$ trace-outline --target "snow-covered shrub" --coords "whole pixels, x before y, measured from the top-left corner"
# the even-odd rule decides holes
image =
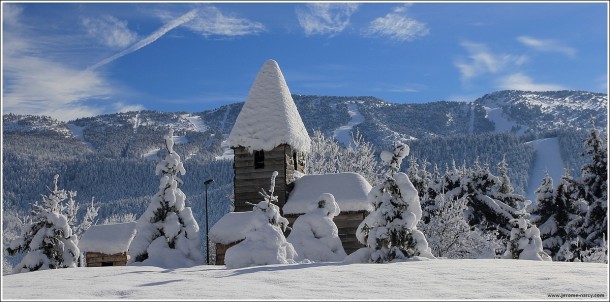
[[[429,218],[427,223],[423,223],[423,219],[420,220],[419,227],[426,236],[430,248],[435,256],[440,257],[465,259],[463,258],[494,258],[497,251],[503,247],[497,241],[496,235],[490,232],[484,232],[481,230],[470,226],[465,218],[464,212],[467,210],[467,200],[463,198],[452,200],[446,198],[444,194],[440,194],[435,197],[434,203],[428,206],[427,210]]]
[[[317,203],[312,204],[308,212],[300,216],[295,220],[290,234],[287,239],[294,247],[299,256],[299,259],[307,259],[311,261],[321,262],[330,261],[342,261],[347,256],[343,248],[342,243],[338,235],[338,229],[332,218],[340,214],[340,209],[333,195],[328,193],[323,193],[319,198]]]
[[[518,218],[511,220],[513,227],[503,258],[509,259],[537,260],[542,261],[552,261],[551,257],[544,251],[539,229],[528,220],[529,214],[526,210],[529,200],[526,200],[524,208],[517,212]]]
[[[608,249],[606,241],[602,237],[602,245],[600,246],[594,247],[586,250],[581,253],[581,262],[585,262],[608,263]]]
[[[131,243],[129,250],[130,259],[128,264],[134,264],[151,265],[165,267],[186,267],[200,264],[202,258],[199,246],[200,242],[199,227],[194,217],[190,207],[185,207],[186,196],[177,186],[183,182],[178,178],[177,174],[184,175],[186,171],[178,154],[173,151],[173,129],[164,137],[168,155],[156,167],[156,175],[162,174],[160,181],[159,190],[153,197],[147,209],[137,221],[136,230],[136,235]]]
[[[422,214],[418,193],[406,173],[399,172],[401,160],[408,155],[409,150],[408,146],[401,143],[395,143],[392,152],[386,151],[381,152],[381,158],[389,167],[385,180],[372,188],[368,196],[369,200],[373,205],[374,211],[370,213],[360,225],[356,234],[359,241],[367,246],[347,257],[346,262],[358,262],[363,256],[370,255],[367,261],[376,263],[389,262],[396,259],[407,259],[417,256],[429,258],[434,258],[429,247],[425,235],[416,228]]]
[[[288,227],[288,220],[280,215],[280,208],[272,202],[277,202],[277,196],[274,196],[275,178],[278,173],[274,170],[271,180],[271,188],[269,193],[261,190],[264,200],[253,206],[253,215],[255,215],[250,230],[246,235],[244,240],[233,246],[228,249],[225,254],[225,263],[226,267],[232,269],[250,266],[274,264],[286,264],[295,263],[295,259],[298,255],[291,243],[287,241],[283,231]]]
[[[64,213],[65,207],[64,202],[68,197],[68,193],[64,190],[59,190],[57,184],[59,175],[55,175],[54,180],[54,187],[48,195],[42,195],[43,199],[43,204],[34,203],[31,215],[31,222],[27,223],[22,230],[21,236],[14,239],[6,250],[7,254],[12,255],[19,253],[25,253],[25,255],[19,264],[13,268],[13,273],[50,269],[76,267],[80,253],[78,246],[78,238],[73,232]]]

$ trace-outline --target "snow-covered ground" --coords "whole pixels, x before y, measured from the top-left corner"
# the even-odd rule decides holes
[[[352,145],[353,145],[352,134],[353,127],[363,122],[364,122],[365,118],[360,112],[356,103],[353,102],[348,104],[348,113],[351,118],[347,125],[342,126],[334,130],[334,136],[342,145],[346,147]]]
[[[539,186],[544,176],[545,171],[547,171],[553,180],[554,188],[558,185],[563,173],[564,165],[561,157],[558,139],[555,137],[553,138],[546,138],[532,141],[527,143],[532,145],[536,150],[534,165],[531,169],[532,173],[529,178],[528,187],[526,192],[527,198],[534,202],[536,201],[535,192]]]
[[[136,266],[58,269],[2,276],[2,300],[26,299],[31,300],[105,300],[120,299],[143,300],[284,300],[288,299],[327,300],[447,300],[467,299],[494,300],[605,300],[608,296],[608,265],[595,263],[577,263],[490,259],[464,260],[437,259],[433,260],[399,262],[386,264],[360,264],[320,263],[257,266],[238,269],[228,269],[224,266],[198,266],[176,269],[167,269],[150,266]],[[563,295],[589,295],[580,297],[559,297]]]

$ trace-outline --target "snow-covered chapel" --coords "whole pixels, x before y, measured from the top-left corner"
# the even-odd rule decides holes
[[[310,151],[311,140],[295,104],[280,68],[276,61],[268,59],[260,70],[250,90],[246,101],[227,140],[234,151],[234,212],[228,213],[211,228],[209,236],[211,240],[216,243],[217,264],[224,264],[224,252],[233,245],[244,239],[250,223],[244,212],[252,211],[253,205],[262,200],[260,189],[269,190],[271,176],[274,171],[278,172],[275,181],[275,194],[278,198],[277,204],[291,224],[311,207],[319,202],[320,194],[331,193],[342,212],[334,218],[345,252],[349,254],[363,246],[358,242],[355,234],[358,226],[372,208],[367,199],[371,186],[364,177],[356,173],[344,173],[317,175],[304,175],[306,153]]]

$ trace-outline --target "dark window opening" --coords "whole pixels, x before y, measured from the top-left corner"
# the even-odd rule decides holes
[[[254,154],[254,168],[257,169],[263,169],[264,167],[264,151],[262,150],[258,151],[255,151]]]
[[[113,262],[102,262],[101,265],[102,267],[109,266],[114,266]]]
[[[293,152],[293,161],[294,169],[297,170],[298,170],[297,155],[297,153],[295,152]]]

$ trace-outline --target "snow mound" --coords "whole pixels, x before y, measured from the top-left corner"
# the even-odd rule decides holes
[[[340,210],[332,194],[324,193],[317,200],[319,201],[307,213],[298,217],[293,224],[292,230],[287,239],[294,247],[300,259],[318,262],[341,261],[347,256],[343,248],[342,243],[338,235],[338,229],[332,218],[339,214]]]
[[[292,244],[287,241],[280,227],[283,224],[287,224],[287,220],[279,215],[279,207],[267,201],[260,201],[253,209],[252,214],[253,218],[252,229],[246,233],[244,240],[233,246],[228,249],[225,254],[225,263],[227,268],[231,269],[252,266],[274,264],[292,264],[296,263],[295,258],[298,256]]]
[[[368,200],[368,194],[372,187],[365,178],[359,174],[351,172],[344,173],[312,175],[305,175],[295,181],[293,190],[292,190],[286,203],[283,207],[283,214],[300,214],[307,213],[311,206],[316,204],[320,195],[324,193],[328,193],[332,194],[342,212],[361,211],[365,210],[369,212],[373,210],[372,204]]]
[[[228,244],[239,241],[245,238],[247,233],[254,229],[257,223],[257,218],[253,211],[248,211],[246,212],[230,212],[226,214],[210,229],[209,234],[210,240],[215,243]]]
[[[107,254],[114,254],[128,251],[127,250],[136,233],[136,222],[125,223],[102,225],[93,225],[85,231],[79,241],[79,249],[83,252],[97,252]]]
[[[278,64],[273,60],[268,60],[260,70],[251,88],[247,99],[239,115],[229,136],[229,145],[233,147],[244,146],[251,152],[255,150],[271,150],[277,146],[285,143],[302,152],[308,152],[311,144],[310,139]]]

